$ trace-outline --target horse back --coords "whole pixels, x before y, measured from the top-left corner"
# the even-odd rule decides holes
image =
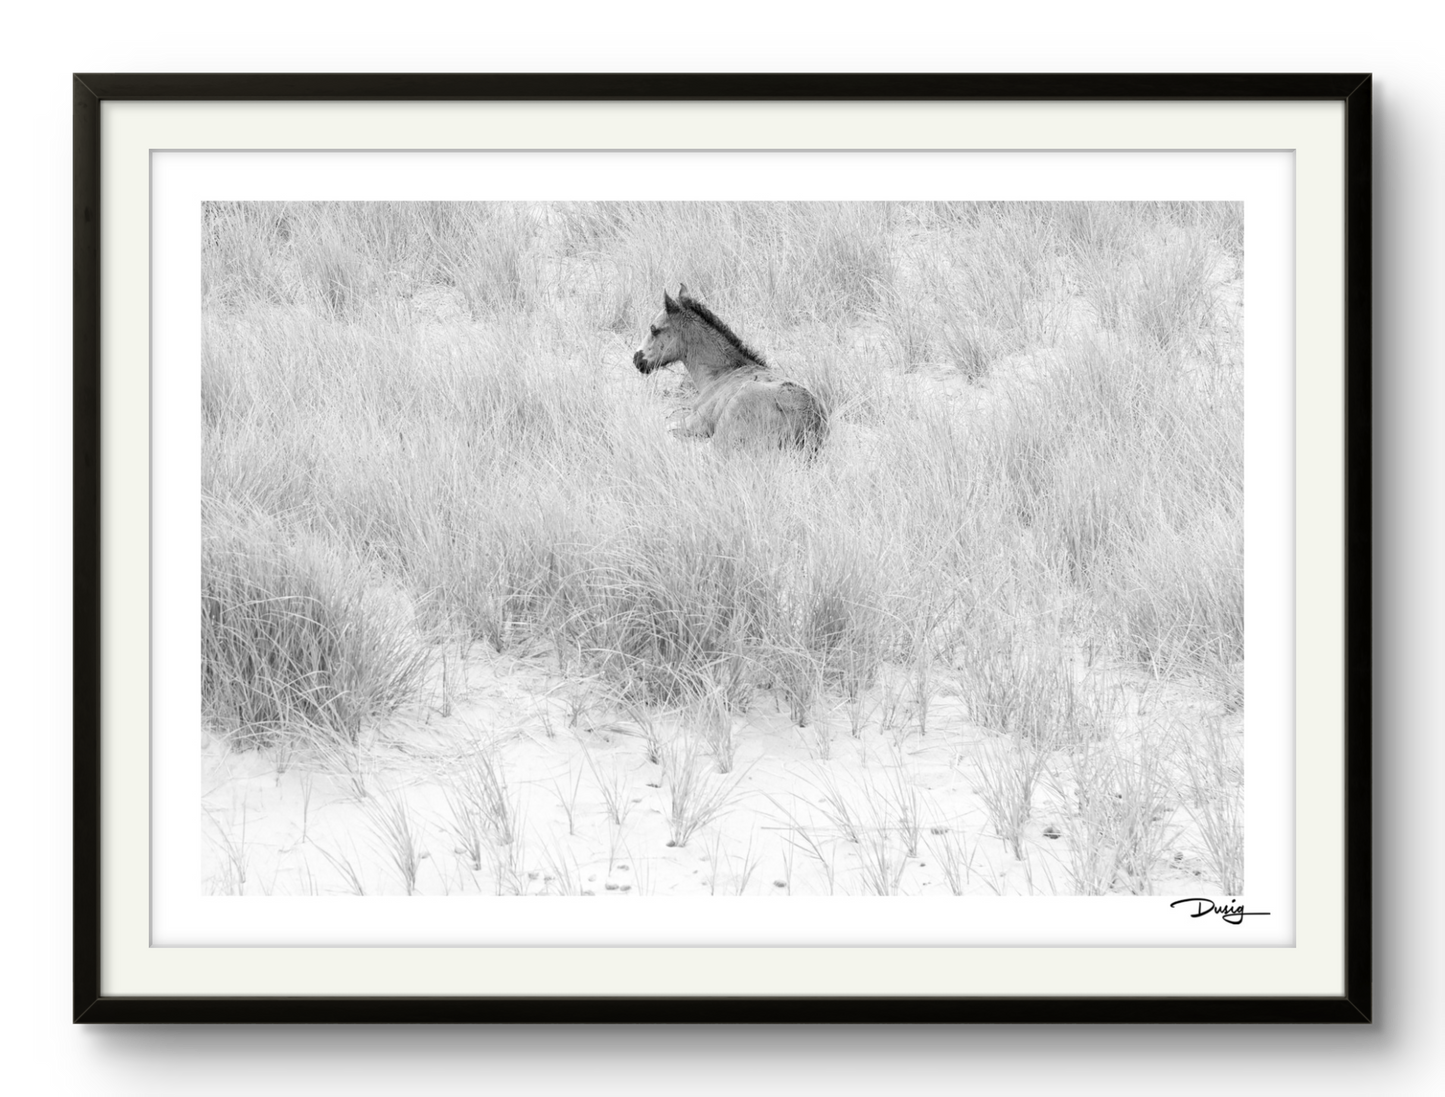
[[[717,432],[724,445],[757,443],[803,449],[810,455],[818,450],[827,432],[827,418],[823,407],[813,394],[797,383],[766,375],[754,375],[738,385],[718,419]]]

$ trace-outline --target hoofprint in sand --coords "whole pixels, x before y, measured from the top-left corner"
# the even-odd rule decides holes
[[[805,727],[768,691],[756,691],[745,712],[647,710],[620,702],[596,680],[562,676],[551,650],[497,656],[480,644],[438,652],[438,702],[363,731],[357,742],[317,737],[306,746],[238,752],[221,737],[205,734],[202,755],[203,888],[211,895],[658,896],[1181,894],[1227,884],[1214,873],[1201,737],[1238,773],[1241,725],[1186,689],[1087,671],[1096,699],[1084,738],[1042,744],[974,727],[943,672],[923,692],[907,670],[889,667],[867,694],[824,702]]]

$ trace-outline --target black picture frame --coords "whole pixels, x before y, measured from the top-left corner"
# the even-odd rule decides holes
[[[78,1023],[216,1022],[749,1022],[938,1022],[1369,1023],[1372,1009],[1371,740],[1371,290],[1371,76],[1358,74],[754,74],[744,78],[723,74],[112,74],[76,74],[73,83],[74,667],[73,1020]],[[1343,103],[1346,122],[1345,483],[1345,667],[1342,686],[1346,744],[1344,993],[1338,997],[798,998],[115,997],[101,992],[101,452],[101,103],[110,100],[230,101],[661,100],[770,100],[891,101],[970,100],[1084,101],[1323,100]]]

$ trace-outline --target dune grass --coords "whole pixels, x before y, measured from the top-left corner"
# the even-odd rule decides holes
[[[300,727],[355,741],[361,726],[421,698],[444,642],[552,642],[634,710],[666,704],[695,714],[723,771],[732,767],[728,714],[769,690],[804,724],[868,690],[886,665],[912,668],[912,723],[928,732],[928,702],[940,678],[957,679],[974,724],[1012,738],[1017,756],[1081,737],[1088,666],[1106,661],[1201,685],[1234,710],[1241,706],[1243,409],[1238,283],[1244,248],[1240,207],[1181,203],[626,203],[535,205],[430,203],[214,203],[206,205],[203,265],[203,697],[207,721],[243,745],[262,745]],[[833,437],[812,463],[784,453],[721,454],[665,435],[658,379],[636,375],[629,354],[667,289],[682,279],[777,366],[815,389],[833,416]],[[1224,874],[1236,873],[1231,821],[1210,819]],[[961,384],[959,400],[936,399],[909,384],[916,373]]]

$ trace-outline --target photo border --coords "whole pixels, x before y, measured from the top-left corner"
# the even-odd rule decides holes
[[[1367,1022],[1371,1012],[1370,471],[1371,291],[1371,82],[1369,76],[1316,74],[1142,75],[841,75],[267,74],[79,74],[73,82],[74,436],[74,1020],[86,1022],[459,1022],[615,1021],[718,1022],[1059,1022]],[[109,997],[101,995],[101,422],[100,317],[101,103],[105,100],[218,101],[887,101],[1334,100],[1345,105],[1344,491],[1344,628],[1343,709],[1345,764],[1343,857],[1345,877],[1344,993],[1337,997],[780,997]]]

